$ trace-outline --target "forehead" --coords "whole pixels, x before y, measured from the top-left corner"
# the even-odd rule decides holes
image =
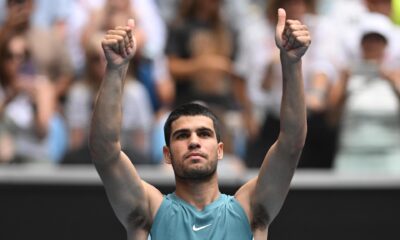
[[[190,129],[192,130],[200,128],[208,128],[213,130],[214,132],[214,127],[212,119],[206,116],[199,115],[197,116],[182,116],[177,119],[173,122],[172,121],[171,128],[172,132],[173,132],[180,129]]]

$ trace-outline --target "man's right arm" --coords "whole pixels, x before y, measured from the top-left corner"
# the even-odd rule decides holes
[[[103,48],[107,61],[106,74],[101,85],[97,98],[92,118],[89,143],[92,159],[103,183],[109,200],[117,217],[127,230],[148,230],[155,213],[162,201],[162,194],[152,186],[142,181],[130,160],[121,150],[120,138],[120,134],[122,114],[122,108],[121,103],[124,81],[130,59],[133,57],[135,49],[135,40],[132,34],[133,23],[130,22],[127,27],[119,27],[114,30],[108,31],[102,43]]]

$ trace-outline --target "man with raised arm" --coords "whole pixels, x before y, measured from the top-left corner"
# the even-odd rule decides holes
[[[267,153],[258,175],[239,189],[234,196],[223,195],[219,190],[216,170],[218,161],[223,158],[223,144],[220,140],[218,120],[207,108],[195,103],[185,104],[172,111],[164,127],[166,144],[163,150],[165,161],[172,166],[175,174],[176,188],[174,193],[164,195],[154,187],[141,179],[131,161],[121,150],[120,142],[121,114],[121,96],[128,63],[135,53],[134,20],[129,20],[127,26],[108,31],[102,43],[107,61],[107,72],[100,89],[93,115],[90,138],[90,147],[93,161],[105,187],[107,195],[115,213],[127,232],[128,239],[147,239],[150,234],[152,240],[223,239],[236,240],[253,239],[266,239],[268,227],[277,215],[285,200],[306,136],[306,118],[301,67],[301,60],[311,41],[307,27],[296,20],[286,20],[286,12],[279,8],[276,32],[276,43],[280,51],[283,75],[283,92],[281,114],[281,129],[278,139]]]

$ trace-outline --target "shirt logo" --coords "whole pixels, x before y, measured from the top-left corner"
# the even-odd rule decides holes
[[[192,228],[192,230],[196,232],[206,228],[210,226],[212,225],[210,224],[205,225],[203,226],[197,227],[196,228],[195,223]]]

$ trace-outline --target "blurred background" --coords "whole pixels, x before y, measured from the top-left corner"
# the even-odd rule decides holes
[[[284,7],[289,19],[299,19],[307,25],[312,36],[312,44],[303,60],[303,74],[308,114],[308,133],[305,147],[287,200],[279,216],[271,227],[269,239],[399,239],[397,217],[400,213],[400,111],[400,0],[98,0],[0,0],[0,239],[126,239],[124,231],[112,213],[99,179],[91,163],[87,140],[93,104],[105,70],[105,62],[100,43],[107,29],[126,24],[128,18],[134,18],[137,26],[135,32],[138,44],[138,52],[130,64],[123,96],[122,146],[144,179],[167,193],[174,190],[174,180],[170,167],[164,164],[162,150],[164,144],[163,125],[171,109],[187,101],[201,101],[207,104],[222,120],[225,155],[219,166],[221,191],[232,194],[242,184],[256,175],[266,152],[276,139],[279,132],[279,116],[282,84],[279,56],[274,40],[277,8]]]

